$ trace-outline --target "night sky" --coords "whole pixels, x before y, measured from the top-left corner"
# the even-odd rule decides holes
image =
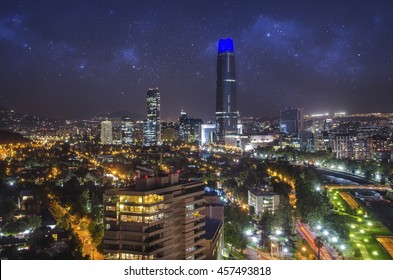
[[[214,120],[217,44],[219,39],[229,37],[234,40],[238,83],[238,108],[242,116],[278,116],[280,110],[288,106],[304,108],[305,113],[393,111],[393,1],[349,1],[341,0],[319,1],[237,1],[185,1],[135,1],[82,1],[38,1],[1,1],[0,5],[0,106],[25,113],[54,117],[81,118],[123,110],[142,115],[146,115],[146,92],[149,87],[159,87],[161,94],[161,110],[163,118],[176,119],[182,108],[191,115],[206,120]]]

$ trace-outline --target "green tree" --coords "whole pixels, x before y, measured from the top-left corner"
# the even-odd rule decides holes
[[[28,225],[24,220],[20,219],[18,220],[10,221],[5,224],[2,228],[2,233],[7,236],[8,235],[15,235],[25,231],[28,229]]]
[[[42,221],[40,216],[36,215],[32,215],[28,217],[27,216],[27,220],[26,218],[28,228],[33,231],[38,228],[41,227]]]
[[[317,255],[317,259],[320,260],[320,251],[323,246],[323,240],[321,236],[317,236],[314,241],[315,245],[318,249]]]
[[[89,230],[93,243],[95,246],[99,246],[101,243],[104,236],[104,227],[102,223],[100,224],[99,224],[92,222],[89,226]]]
[[[57,225],[60,228],[67,230],[69,230],[71,226],[71,216],[67,213],[64,215],[58,220]]]
[[[84,259],[83,254],[83,245],[77,234],[72,231],[71,230],[70,234],[68,242],[67,242],[70,249],[74,257],[74,259]]]
[[[98,223],[102,222],[103,216],[103,207],[102,203],[99,199],[97,194],[94,193],[92,196],[91,203],[91,210],[90,214],[93,221],[97,223]]]
[[[227,222],[226,224],[225,222],[224,238],[224,242],[227,244],[231,244],[231,247],[239,250],[242,252],[247,246],[247,239],[244,235],[242,229],[238,223],[232,222]]]
[[[269,246],[269,237],[272,233],[273,228],[274,218],[273,214],[267,211],[263,213],[260,220],[257,225],[258,229],[261,230],[261,237],[260,246],[265,247],[265,248]]]
[[[354,256],[355,258],[360,259],[362,256],[362,254],[359,248],[355,248],[354,252]]]

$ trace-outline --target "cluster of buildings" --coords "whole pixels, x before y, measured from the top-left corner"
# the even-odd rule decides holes
[[[234,48],[232,39],[228,38],[226,39],[220,39],[218,46],[217,71],[216,108],[215,118],[215,122],[211,124],[204,124],[202,120],[188,116],[184,111],[181,111],[177,127],[178,133],[178,138],[188,143],[197,142],[202,145],[214,142],[220,145],[235,145],[240,147],[239,138],[241,134],[241,127],[236,99],[236,74],[235,67]],[[160,93],[158,88],[152,88],[147,91],[147,113],[146,118],[143,122],[143,146],[149,146],[160,145],[162,142],[162,131],[160,115]],[[129,117],[123,117],[121,124],[121,144],[135,143],[138,140],[133,140],[133,123]],[[112,133],[111,121],[106,120],[101,122],[101,133],[100,142],[103,144],[114,144]]]
[[[210,195],[205,199],[205,183],[201,181],[181,182],[177,173],[161,174],[154,172],[137,178],[135,186],[120,189],[106,190],[104,197],[104,253],[106,259],[140,260],[153,259],[185,259],[192,260],[221,258],[223,247],[223,206],[219,197]],[[214,141],[219,144],[225,144],[227,136],[238,134],[238,120],[239,114],[236,107],[236,85],[234,57],[232,40],[228,38],[219,42],[217,69],[217,96],[216,119],[214,130]],[[143,123],[143,146],[149,146],[161,145],[162,141],[160,113],[160,91],[156,88],[147,90],[147,116]],[[183,110],[180,115],[177,129],[179,139],[188,143],[200,140],[203,128],[202,120],[190,117]],[[122,144],[133,143],[133,124],[126,116],[121,122]],[[111,121],[102,121],[101,126],[101,144],[113,144]]]
[[[196,143],[200,145],[214,144],[239,148],[245,151],[253,150],[258,147],[273,146],[277,148],[288,146],[307,152],[327,151],[331,153],[338,159],[393,161],[393,144],[392,140],[393,124],[392,115],[372,114],[353,115],[349,116],[345,113],[305,115],[302,108],[286,108],[281,111],[279,121],[266,125],[266,122],[252,118],[241,118],[237,106],[236,79],[235,59],[233,41],[228,38],[219,40],[218,46],[217,69],[216,105],[215,121],[204,123],[201,119],[190,117],[182,109],[177,123],[171,125],[162,123],[160,119],[160,91],[156,88],[149,89],[147,93],[147,115],[141,126],[135,125],[129,117],[124,117],[121,122],[121,141],[117,140],[117,143],[127,144],[142,143],[146,146],[160,145],[165,140],[179,139],[187,143]],[[110,121],[101,121],[101,144],[113,144],[112,129]],[[143,140],[138,140],[133,132],[139,130]]]
[[[393,161],[393,125],[392,116],[372,115],[350,116],[340,113],[333,116],[328,114],[304,115],[301,108],[286,108],[281,111],[279,121],[268,121],[255,118],[241,118],[237,106],[235,59],[233,41],[229,38],[220,40],[218,46],[217,69],[216,106],[215,118],[213,122],[204,123],[201,119],[192,117],[182,110],[177,123],[166,123],[161,121],[160,106],[160,92],[158,88],[150,88],[146,95],[146,118],[142,121],[135,121],[129,116],[123,116],[119,123],[108,119],[99,121],[99,128],[93,129],[97,122],[75,123],[75,131],[66,133],[89,141],[99,133],[99,142],[114,154],[113,144],[157,146],[168,140],[180,140],[186,143],[196,143],[200,145],[216,144],[248,151],[260,147],[269,147],[282,148],[288,146],[307,152],[328,151],[334,154],[336,158],[343,159],[389,161]],[[222,257],[224,226],[224,211],[220,196],[206,193],[204,181],[181,181],[177,173],[166,173],[145,169],[141,169],[132,186],[110,189],[105,191],[103,200],[104,248],[104,258],[109,259],[136,260],[161,259],[218,259]],[[258,186],[248,190],[248,205],[254,208],[255,214],[260,215],[267,211],[275,213],[280,203],[280,196],[267,186]],[[20,209],[25,210],[31,198],[28,193],[20,199]],[[54,168],[49,172],[42,172],[42,178],[56,178],[58,171]],[[89,163],[86,158],[80,157],[81,162],[89,171]],[[113,170],[111,175],[103,168],[103,174],[114,177]],[[94,178],[93,173],[87,173],[91,182]],[[64,154],[67,147],[63,147],[59,154]],[[71,158],[68,169],[73,169]],[[56,126],[50,128],[56,133]]]
[[[298,146],[300,150],[312,152],[321,151],[329,151],[338,159],[365,160],[374,160],[380,162],[391,162],[393,158],[393,122],[390,118],[377,115],[372,115],[350,116],[342,113],[333,117],[328,114],[305,116],[303,123],[303,130],[299,132],[298,141]]]

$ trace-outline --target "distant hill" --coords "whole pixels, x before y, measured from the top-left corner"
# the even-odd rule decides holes
[[[7,131],[0,131],[0,144],[4,144],[21,143],[27,143],[32,141],[22,136],[21,134],[13,132]]]
[[[44,117],[29,115],[17,112],[13,110],[0,107],[0,131],[20,131],[25,130],[29,131],[32,128],[43,128],[45,129],[51,127],[58,127],[64,125],[65,121],[60,119],[52,119]]]
[[[136,121],[138,120],[142,120],[147,117],[145,116],[140,114],[132,113],[126,111],[120,110],[122,111],[118,111],[110,113],[103,115],[102,116],[102,117],[106,117],[111,119],[114,118],[121,118],[124,116],[129,116],[132,120]]]

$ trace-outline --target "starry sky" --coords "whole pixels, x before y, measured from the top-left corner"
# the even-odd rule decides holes
[[[217,44],[220,38],[230,37],[234,40],[237,76],[238,109],[243,116],[278,116],[280,110],[288,106],[304,108],[305,113],[345,112],[393,112],[393,1],[354,1],[338,0],[322,1],[204,0],[126,1],[78,0],[58,1],[54,0],[34,1],[2,0],[0,6],[0,106],[24,113],[63,118],[83,118],[124,110],[144,116],[146,112],[146,92],[151,86],[160,88],[162,119],[175,120],[183,109],[190,115],[213,121],[215,106]]]

